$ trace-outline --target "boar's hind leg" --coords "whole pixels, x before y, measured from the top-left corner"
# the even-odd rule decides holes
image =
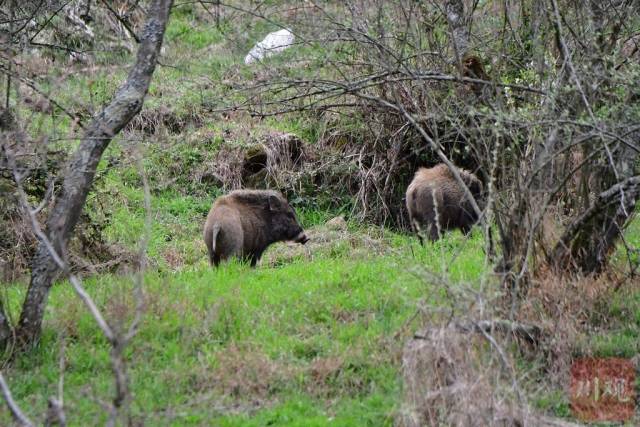
[[[220,255],[216,254],[214,249],[210,247],[208,247],[208,252],[210,264],[212,266],[218,267],[220,260]]]
[[[435,223],[433,223],[429,225],[429,230],[428,234],[430,241],[434,242],[438,240],[441,236],[440,235],[440,231],[438,225]]]
[[[221,261],[221,256],[218,254],[210,250],[209,253],[209,258],[211,267],[212,266],[218,267]]]
[[[423,233],[419,223],[411,214],[410,216],[410,222],[411,226],[418,238],[421,246],[425,246],[424,245]]]
[[[250,265],[253,268],[255,268],[257,263],[259,260],[262,254],[261,252],[254,252],[249,255]]]
[[[219,238],[221,235],[221,227],[216,224],[212,230],[212,237],[211,246],[208,247],[209,255],[210,265],[218,267],[221,259],[220,253],[220,249]]]

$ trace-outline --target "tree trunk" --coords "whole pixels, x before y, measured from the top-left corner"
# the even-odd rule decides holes
[[[4,302],[0,296],[0,343],[6,342],[12,335],[12,331],[10,323],[5,311]]]
[[[589,209],[568,226],[554,249],[550,258],[551,263],[558,269],[566,269],[575,266],[584,273],[599,272],[606,263],[608,257],[623,229],[634,212],[637,200],[640,195],[640,176],[634,176],[617,184],[600,194]]]
[[[57,251],[62,254],[78,220],[93,182],[97,166],[103,153],[115,135],[141,110],[159,55],[171,6],[173,0],[155,0],[150,8],[135,63],[125,83],[119,88],[110,104],[91,121],[65,173],[62,192],[47,219],[47,234]],[[45,245],[41,241],[32,262],[31,282],[24,303],[16,334],[19,344],[33,344],[39,339],[42,321],[50,288],[59,271]]]
[[[460,72],[462,72],[462,60],[466,53],[469,47],[469,31],[467,25],[467,20],[465,15],[464,4],[463,0],[448,0],[445,4],[445,10],[446,18],[450,28],[451,33],[451,37],[454,53],[454,59],[459,68]]]

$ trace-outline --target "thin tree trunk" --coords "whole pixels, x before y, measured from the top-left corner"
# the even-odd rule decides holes
[[[0,296],[0,343],[5,342],[12,336],[12,330],[11,325],[6,313],[3,298],[3,296]]]
[[[47,233],[59,254],[64,249],[78,220],[93,182],[97,166],[103,153],[115,135],[141,110],[159,55],[170,10],[173,0],[155,0],[150,8],[145,26],[143,31],[135,65],[130,72],[126,81],[118,90],[112,102],[91,121],[65,173],[62,193],[47,219]],[[50,288],[59,271],[44,243],[40,242],[32,264],[31,281],[24,303],[16,334],[19,344],[33,344],[39,339],[43,317]]]
[[[445,4],[445,12],[451,33],[451,37],[454,53],[454,59],[459,68],[459,70],[462,74],[462,61],[469,47],[469,31],[467,25],[467,20],[465,15],[464,4],[463,0],[448,0]]]

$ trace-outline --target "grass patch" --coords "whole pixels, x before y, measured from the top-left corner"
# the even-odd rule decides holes
[[[172,425],[196,425],[211,421],[218,425],[334,425],[390,425],[399,395],[399,355],[405,336],[397,333],[416,310],[416,302],[428,295],[432,286],[411,270],[416,261],[405,236],[389,235],[387,239],[394,249],[388,256],[353,259],[348,252],[295,261],[275,268],[264,266],[254,270],[234,261],[215,271],[202,260],[178,273],[149,272],[145,278],[146,312],[143,324],[128,353],[134,399],[132,410],[136,418],[153,424],[156,414],[169,412]],[[102,422],[104,417],[94,398],[108,398],[112,386],[108,358],[108,346],[89,315],[65,282],[54,286],[47,311],[43,340],[37,348],[17,360],[7,372],[15,397],[32,416],[44,411],[47,397],[55,393],[60,340],[65,336],[66,353],[65,394],[71,425]],[[108,318],[125,322],[132,314],[131,280],[123,276],[103,275],[86,280],[86,286]],[[433,259],[436,250],[451,255],[451,244],[416,250],[418,261]],[[155,202],[165,210],[187,217],[183,205],[158,198]],[[473,280],[481,272],[469,265],[454,271],[458,277]],[[24,293],[24,287],[14,286],[8,290],[14,311]],[[465,250],[463,264],[476,263],[475,238]]]

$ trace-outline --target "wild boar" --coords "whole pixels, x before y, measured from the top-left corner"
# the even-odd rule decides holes
[[[467,197],[463,189],[458,183],[453,174],[446,165],[442,163],[430,168],[420,168],[416,173],[406,192],[406,203],[411,225],[423,244],[423,232],[433,241],[437,240],[440,236],[440,231],[460,228],[466,235],[477,221],[478,217]],[[461,177],[471,192],[480,208],[484,209],[483,188],[481,181],[473,174],[462,169],[457,169]]]
[[[221,261],[233,257],[249,260],[253,268],[262,254],[270,244],[280,241],[292,241],[303,244],[309,240],[298,222],[294,211],[285,198],[279,192],[268,190],[236,190],[227,195],[218,198],[214,203],[208,215],[204,228],[204,239],[208,250],[210,263],[217,267]]]

